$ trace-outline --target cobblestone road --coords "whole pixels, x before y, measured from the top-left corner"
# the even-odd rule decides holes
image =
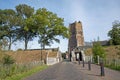
[[[60,63],[59,63],[49,67],[49,68],[45,70],[32,75],[24,79],[25,80],[120,80],[119,72],[117,73],[116,73],[118,78],[110,78],[108,74],[106,77],[102,77],[99,75],[100,73],[97,66],[91,65],[95,68],[91,70],[94,70],[92,71],[88,71],[87,67],[87,63],[83,69],[82,65],[75,64],[70,62],[62,62]],[[115,75],[114,77],[116,77]]]

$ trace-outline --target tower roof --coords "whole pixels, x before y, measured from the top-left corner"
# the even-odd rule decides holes
[[[81,21],[77,21],[79,22],[76,21],[72,23],[70,23],[70,25],[74,24],[81,23]]]

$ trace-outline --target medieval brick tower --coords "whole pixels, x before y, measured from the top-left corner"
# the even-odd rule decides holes
[[[79,46],[84,46],[84,38],[83,34],[82,23],[80,21],[78,22],[75,21],[75,22],[69,25],[70,31],[70,35],[68,47],[69,51],[70,54],[71,52],[74,48],[75,48]]]

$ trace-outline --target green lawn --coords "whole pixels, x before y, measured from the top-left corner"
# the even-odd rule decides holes
[[[120,71],[120,66],[109,65],[105,65],[106,67],[114,70]]]
[[[45,65],[41,65],[43,66],[39,66],[32,69],[26,72],[21,73],[14,75],[10,77],[8,77],[4,80],[22,80],[22,79],[35,73],[45,69],[49,66]]]

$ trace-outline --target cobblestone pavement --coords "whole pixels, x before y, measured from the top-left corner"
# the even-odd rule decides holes
[[[88,63],[87,65],[86,63],[84,68],[82,64],[80,65],[77,64],[75,65],[77,68],[78,69],[83,73],[87,75],[89,76],[87,77],[90,77],[94,80],[120,80],[120,71],[117,71],[106,68],[104,68],[105,70],[105,76],[103,77],[100,76],[101,72],[100,74],[100,66],[93,64],[91,66],[91,71],[88,70]],[[75,63],[74,62],[74,64],[75,64]]]
[[[78,65],[77,63],[67,62],[62,62],[60,63],[59,63],[49,67],[49,68],[40,72],[34,74],[22,80],[120,80],[120,72],[117,72],[112,70],[107,69],[108,71],[107,73],[106,71],[105,77],[101,77],[100,75],[99,66],[93,65],[92,64],[92,69],[93,70],[89,71],[86,63],[84,68],[82,65]],[[115,74],[113,75],[109,75],[111,74]],[[112,71],[112,73],[110,72]]]

